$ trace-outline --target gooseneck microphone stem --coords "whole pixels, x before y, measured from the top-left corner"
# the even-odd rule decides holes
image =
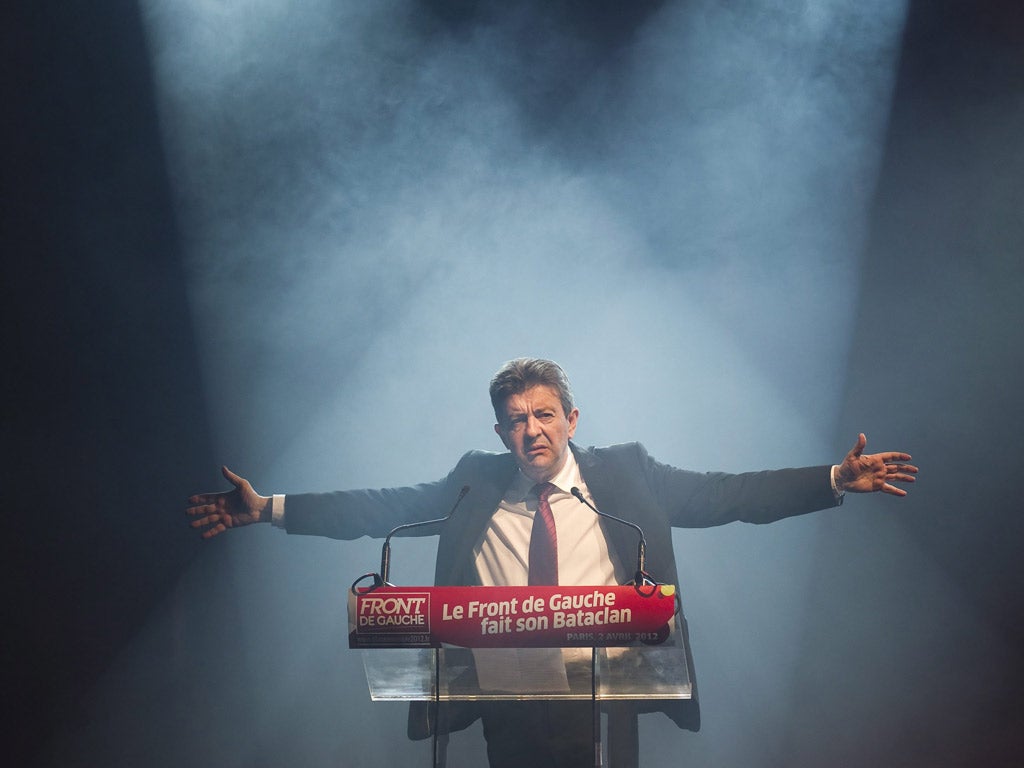
[[[413,528],[443,523],[450,519],[470,489],[469,485],[464,485],[450,511],[445,517],[424,521],[409,523],[397,526],[388,533],[382,546],[380,575],[382,583],[387,585],[389,576],[391,547],[390,542],[392,536],[401,531]]]
[[[600,511],[585,498],[578,487],[571,488],[571,494],[600,517],[607,518],[632,528],[638,533],[639,537],[637,552],[637,568],[634,580],[637,587],[649,579],[645,569],[645,563],[646,543],[643,531],[636,523]]]

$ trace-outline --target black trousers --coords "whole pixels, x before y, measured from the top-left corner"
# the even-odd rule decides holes
[[[482,706],[482,718],[490,768],[593,768],[596,763],[596,749],[591,702],[538,701],[534,702],[490,702]],[[628,704],[607,704],[608,724],[604,739],[608,745],[608,761],[604,764],[617,768],[635,768],[638,764],[636,710]]]

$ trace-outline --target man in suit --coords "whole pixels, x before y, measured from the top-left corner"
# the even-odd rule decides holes
[[[628,579],[637,536],[629,527],[607,524],[570,493],[575,488],[600,511],[636,522],[646,534],[651,575],[657,582],[678,583],[671,539],[671,527],[706,527],[736,521],[765,523],[842,504],[846,492],[880,492],[904,496],[897,482],[913,482],[917,469],[903,452],[864,453],[866,438],[862,433],[841,464],[736,474],[689,472],[655,461],[639,443],[584,449],[572,443],[579,417],[567,378],[556,362],[521,358],[504,365],[491,380],[490,394],[496,417],[495,431],[509,452],[500,454],[475,451],[465,454],[448,476],[436,482],[407,487],[265,497],[256,493],[248,481],[223,468],[224,477],[235,487],[231,491],[193,496],[187,511],[205,538],[254,522],[272,522],[292,533],[351,539],[363,536],[383,537],[397,525],[433,519],[455,501],[464,485],[470,489],[451,522],[439,529],[428,527],[419,532],[440,535],[434,582],[439,585],[622,584]],[[591,765],[593,757],[586,709],[554,702],[549,706],[484,707],[483,716],[491,765]],[[661,708],[682,728],[699,729],[697,699]]]

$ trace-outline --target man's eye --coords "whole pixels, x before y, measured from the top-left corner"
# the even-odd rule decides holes
[[[542,413],[537,416],[538,420],[545,422],[550,422],[554,418],[554,414],[549,412],[545,412],[547,413]]]

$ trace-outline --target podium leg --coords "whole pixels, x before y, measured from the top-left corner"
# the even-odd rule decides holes
[[[433,768],[445,768],[447,764],[447,752],[449,737],[448,733],[439,734],[435,732],[432,743],[433,755]]]
[[[607,736],[609,768],[639,768],[639,752],[638,719],[636,708],[629,702],[608,702],[605,707],[608,715],[607,726]]]

